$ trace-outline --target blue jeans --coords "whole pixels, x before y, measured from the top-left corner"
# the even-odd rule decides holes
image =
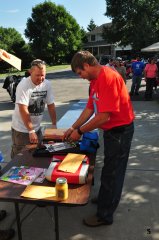
[[[137,93],[139,92],[139,89],[141,84],[142,76],[136,76],[134,75],[132,79],[131,94],[134,94],[134,92]]]
[[[112,222],[113,220],[113,214],[117,207],[119,203],[121,196],[125,175],[131,144],[134,131],[134,124],[132,124],[114,128],[110,130],[104,132],[104,165],[102,169],[101,178],[101,184],[99,192],[98,199],[97,216],[101,219],[105,221]]]

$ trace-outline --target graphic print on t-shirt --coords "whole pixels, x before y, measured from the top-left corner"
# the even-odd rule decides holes
[[[33,92],[31,95],[31,97],[29,103],[28,109],[31,116],[35,116],[42,115],[43,111],[44,113],[45,103],[47,92],[48,91],[42,91],[40,92]]]

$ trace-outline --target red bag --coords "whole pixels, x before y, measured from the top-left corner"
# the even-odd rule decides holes
[[[65,172],[58,170],[58,167],[63,159],[64,159],[66,155],[63,156],[59,155],[54,155],[50,164],[50,165],[45,174],[46,179],[52,182],[56,182],[56,179],[59,177],[64,177],[66,178],[68,183],[75,184],[85,184],[86,182],[87,177],[88,173],[89,163],[89,158],[86,156],[84,160],[75,173]]]

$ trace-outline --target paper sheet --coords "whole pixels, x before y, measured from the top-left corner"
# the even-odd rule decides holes
[[[5,61],[9,63],[11,65],[18,69],[20,72],[21,70],[21,59],[20,59],[17,57],[9,53],[8,56],[5,54],[5,50],[3,53],[3,49],[1,52],[0,50],[0,58]]]
[[[27,186],[23,193],[20,195],[23,197],[29,198],[42,199],[50,197],[54,197],[56,195],[55,192],[55,187],[38,186],[35,185],[31,185]]]
[[[78,169],[85,157],[86,156],[82,154],[78,154],[68,153],[60,165],[59,164],[58,170],[60,170],[66,172],[75,173]]]

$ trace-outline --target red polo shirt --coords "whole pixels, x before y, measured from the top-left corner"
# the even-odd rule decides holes
[[[109,120],[104,123],[100,128],[104,129],[102,130],[107,130],[117,126],[120,126],[130,124],[134,119],[134,114],[132,105],[127,88],[120,74],[110,68],[106,66],[103,66],[101,70],[97,79],[91,81],[90,86],[91,92],[87,105],[88,108],[93,109],[96,114],[100,112],[109,112],[110,116]]]

